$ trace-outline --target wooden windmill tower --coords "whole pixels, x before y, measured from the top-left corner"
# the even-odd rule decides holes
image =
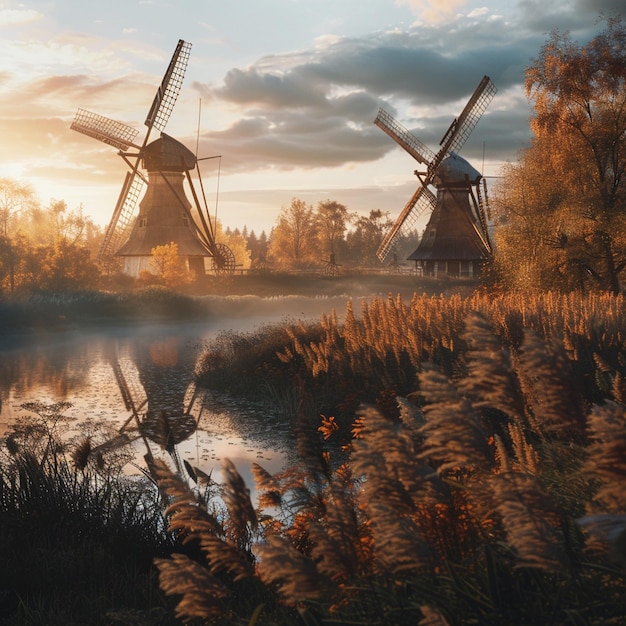
[[[72,129],[116,147],[129,168],[111,219],[107,227],[98,259],[105,266],[111,266],[115,256],[123,259],[125,273],[137,277],[142,270],[149,270],[153,247],[177,243],[179,255],[185,258],[188,268],[198,276],[205,274],[205,259],[210,259],[213,271],[217,273],[233,271],[235,266],[234,256],[228,247],[215,241],[215,230],[202,193],[202,205],[190,174],[196,169],[201,183],[197,157],[181,143],[163,132],[180,92],[191,49],[190,44],[180,39],[144,122],[148,130],[141,144],[133,143],[139,131],[129,126],[80,108],[71,126]],[[148,144],[153,127],[162,133],[159,138]],[[186,196],[184,185],[187,181],[193,200],[193,206]],[[137,211],[137,205],[145,185],[147,188]]]
[[[485,213],[486,189],[481,193],[480,183],[484,183],[482,175],[465,160],[456,153],[463,145],[491,101],[497,90],[489,78],[484,76],[459,117],[454,120],[441,141],[439,151],[434,153],[381,108],[374,123],[378,126],[420,163],[427,167],[425,172],[414,171],[421,184],[400,214],[393,226],[384,238],[377,252],[378,257],[383,263],[393,251],[400,236],[414,226],[421,216],[430,211],[430,218],[417,248],[409,257],[427,275],[474,276],[491,253]],[[428,188],[431,184],[436,188],[436,195]]]

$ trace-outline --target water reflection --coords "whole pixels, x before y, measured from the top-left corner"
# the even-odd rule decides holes
[[[73,404],[65,413],[70,420],[67,437],[78,436],[87,422],[103,425],[130,433],[136,440],[138,459],[146,452],[142,433],[153,450],[176,442],[179,456],[218,479],[222,459],[229,457],[251,485],[249,467],[251,462],[259,462],[271,472],[280,470],[288,460],[288,451],[294,449],[291,432],[283,417],[230,398],[218,398],[191,385],[194,365],[203,344],[224,330],[249,331],[262,325],[287,319],[317,319],[334,308],[342,315],[347,297],[321,298],[288,297],[262,298],[243,296],[208,299],[209,317],[204,322],[114,326],[12,335],[0,334],[0,437],[19,417],[31,415],[19,405],[35,401],[48,404],[67,400]],[[173,421],[179,436],[169,439],[162,418],[167,418],[170,431]]]
[[[100,422],[128,435],[135,443],[138,462],[148,450],[157,457],[164,450],[177,455],[218,480],[222,459],[229,457],[250,480],[249,466],[252,461],[261,462],[269,471],[276,471],[284,465],[290,437],[288,430],[266,413],[253,406],[236,405],[225,407],[209,391],[196,389],[192,381],[194,368],[202,343],[216,334],[217,330],[201,325],[176,324],[147,327],[112,327],[86,332],[71,331],[63,334],[5,339],[0,347],[0,436],[20,417],[33,416],[20,405],[34,401],[50,404],[67,400],[73,404],[65,413],[70,420],[65,437],[79,437],[87,423]]]

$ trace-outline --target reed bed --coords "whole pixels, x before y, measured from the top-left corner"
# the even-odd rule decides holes
[[[142,481],[122,476],[121,467],[130,459],[126,450],[101,447],[96,433],[77,442],[67,442],[64,437],[66,403],[46,405],[35,403],[24,406],[37,416],[19,423],[1,442],[0,455],[0,624],[66,626],[72,624],[114,625],[123,624],[174,624],[173,607],[160,589],[152,562],[155,557],[171,554],[174,544],[173,537],[167,533],[161,505],[154,488]]]
[[[525,333],[532,331],[539,338],[561,346],[576,390],[588,402],[596,402],[608,397],[626,398],[626,355],[624,351],[626,312],[624,298],[600,294],[584,296],[575,294],[501,295],[476,293],[468,297],[416,295],[408,302],[399,297],[376,298],[362,301],[359,314],[349,300],[342,323],[334,310],[316,323],[293,322],[265,328],[251,334],[227,333],[208,345],[198,365],[197,379],[200,384],[219,390],[271,400],[300,391],[317,413],[331,413],[349,423],[361,402],[375,402],[384,411],[395,411],[395,396],[418,392],[418,375],[424,362],[434,364],[448,377],[457,378],[465,372],[469,338],[465,334],[465,323],[470,312],[477,312],[484,316],[500,346],[517,356]]]
[[[623,298],[598,295],[415,296],[407,302],[393,296],[363,301],[358,315],[350,303],[341,322],[333,311],[314,324],[291,322],[243,335],[226,334],[208,348],[197,371],[198,382],[262,399],[286,398],[297,437],[299,463],[273,475],[257,463],[252,467],[259,501],[253,504],[248,487],[231,461],[225,460],[219,490],[196,468],[151,462],[147,473],[160,488],[159,497],[149,483],[128,482],[118,475],[125,458],[100,454],[96,434],[66,449],[61,433],[63,406],[29,406],[39,419],[4,438],[0,466],[0,554],[5,565],[0,575],[0,610],[6,624],[194,624],[511,625],[621,624],[626,617],[626,414]]]
[[[350,439],[339,454],[332,444],[342,430],[334,413],[312,416],[317,407],[303,402],[297,421],[300,464],[273,475],[259,465],[253,467],[260,505],[252,512],[245,484],[231,473],[229,505],[224,519],[200,526],[196,520],[173,518],[171,528],[202,548],[198,560],[159,560],[162,588],[182,599],[178,607],[180,619],[203,617],[210,623],[395,624],[619,624],[626,618],[626,413],[623,393],[625,316],[622,296],[488,296],[479,294],[466,298],[415,297],[408,303],[393,297],[363,303],[358,318],[349,304],[343,324],[331,313],[312,329],[296,324],[287,329],[288,342],[263,353],[268,362],[255,371],[267,373],[279,362],[306,391],[308,383],[341,401],[333,408],[345,410],[346,389],[385,401],[362,403],[353,416]],[[207,510],[207,504],[186,494],[197,520]],[[162,477],[165,493],[180,502],[180,492],[167,486],[172,474],[165,469]],[[221,366],[237,371],[235,350]],[[226,545],[222,551],[202,547],[218,540]],[[210,381],[210,354],[206,354],[204,376]]]

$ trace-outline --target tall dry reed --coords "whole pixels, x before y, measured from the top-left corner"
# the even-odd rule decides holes
[[[515,624],[616,623],[626,615],[619,556],[624,537],[624,423],[626,412],[618,393],[626,362],[623,346],[626,313],[622,297],[542,294],[533,296],[476,294],[468,298],[416,296],[408,303],[394,297],[364,301],[359,316],[349,304],[343,325],[335,314],[324,316],[315,331],[295,324],[286,330],[287,342],[269,355],[266,371],[292,372],[309,395],[321,389],[339,411],[355,405],[349,389],[365,396],[352,425],[352,439],[339,451],[331,442],[342,433],[331,411],[314,421],[311,413],[320,403],[304,402],[297,420],[302,464],[272,475],[258,465],[254,469],[260,508],[253,516],[245,487],[236,480],[230,488],[242,502],[235,507],[229,495],[232,521],[220,520],[222,539],[230,527],[247,540],[240,546],[228,538],[222,562],[209,558],[203,565],[210,574],[229,574],[231,592],[242,561],[248,585],[257,595],[238,605],[231,594],[222,605],[233,620],[285,624],[296,618],[308,623],[397,624]],[[200,584],[182,596],[209,595],[196,606],[217,606],[211,585]],[[216,530],[207,526],[197,531],[200,538]],[[175,594],[175,574],[166,588]],[[237,359],[234,351],[230,362],[235,372]]]

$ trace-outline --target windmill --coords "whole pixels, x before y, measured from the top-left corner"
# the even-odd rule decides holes
[[[481,174],[457,153],[465,142],[491,101],[497,90],[488,76],[484,76],[460,115],[453,121],[440,143],[440,148],[436,154],[381,108],[374,122],[380,128],[426,168],[424,172],[414,171],[421,184],[403,209],[392,228],[387,232],[376,254],[380,261],[385,262],[396,246],[401,236],[414,227],[420,217],[430,212],[430,218],[417,248],[408,258],[415,261],[425,274],[433,275],[472,276],[478,272],[481,264],[491,254],[486,215],[486,190],[485,181]],[[436,189],[436,195],[428,188],[433,184]],[[481,193],[481,179],[484,188]]]
[[[134,143],[139,131],[129,126],[83,109],[79,109],[70,128],[117,148],[118,153],[129,167],[111,219],[106,229],[97,260],[111,268],[115,256],[124,258],[124,273],[137,277],[141,271],[150,269],[151,252],[154,247],[177,243],[179,255],[186,259],[187,266],[197,276],[205,275],[205,259],[211,259],[212,270],[216,273],[229,273],[235,269],[234,255],[228,247],[215,241],[215,228],[208,211],[196,156],[180,142],[163,132],[179,95],[191,49],[191,43],[179,40],[167,70],[157,91],[145,121],[147,131],[142,143]],[[198,195],[191,176],[191,171],[197,171],[201,190]],[[160,137],[149,144],[152,129],[160,130]],[[191,192],[193,204],[187,198],[184,187],[185,180]],[[148,188],[139,202],[144,186]],[[192,215],[192,205],[198,217]]]

